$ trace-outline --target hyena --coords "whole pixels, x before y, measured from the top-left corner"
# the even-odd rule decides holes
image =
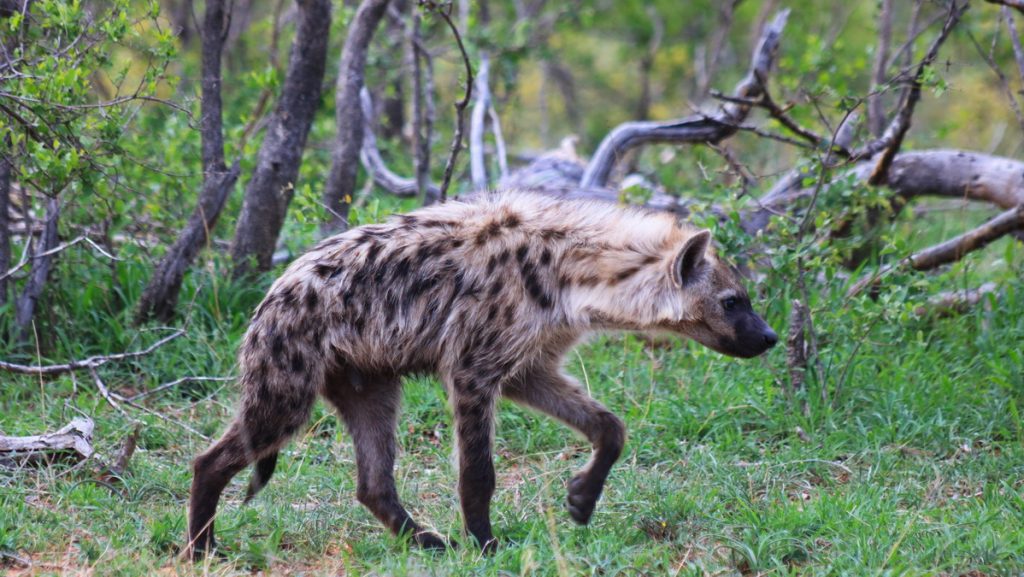
[[[237,416],[219,441],[195,459],[189,518],[189,549],[198,556],[214,546],[213,520],[219,497],[232,477],[255,462],[246,501],[271,478],[281,446],[306,423],[318,394],[337,410],[353,440],[357,467],[357,499],[392,531],[428,548],[446,548],[446,540],[415,522],[400,502],[393,474],[402,375],[431,372],[441,378],[453,408],[459,467],[458,489],[466,532],[486,549],[495,544],[488,511],[495,486],[492,450],[496,401],[500,396],[555,418],[584,435],[594,447],[591,459],[568,483],[568,510],[574,522],[588,523],[611,468],[624,447],[624,424],[561,369],[563,357],[586,333],[610,330],[675,332],[729,356],[754,357],[773,347],[778,337],[756,313],[738,277],[710,248],[711,233],[681,224],[673,216],[599,202],[562,200],[513,190],[417,210],[384,223],[359,227],[324,241],[290,265],[257,308],[239,352],[241,398]]]

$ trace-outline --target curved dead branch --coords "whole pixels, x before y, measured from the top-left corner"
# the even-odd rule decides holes
[[[360,155],[362,164],[377,185],[392,194],[404,197],[412,197],[418,195],[418,185],[415,179],[402,177],[390,170],[383,159],[377,145],[376,135],[373,130],[373,107],[372,98],[367,88],[363,87],[360,91],[360,99],[363,115],[363,140]],[[427,182],[428,195],[436,198],[439,194],[439,189],[435,184]]]
[[[603,140],[587,166],[580,183],[583,188],[604,187],[617,160],[629,150],[637,146],[650,143],[718,142],[734,134],[749,112],[752,105],[740,102],[728,102],[713,116],[700,114],[676,120],[659,122],[627,122],[613,129]],[[733,94],[737,99],[755,99],[761,95],[776,54],[789,11],[783,9],[765,30],[752,57],[751,66],[747,75],[736,87]]]

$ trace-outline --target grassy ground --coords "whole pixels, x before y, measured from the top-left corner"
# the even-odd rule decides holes
[[[56,429],[81,412],[96,419],[97,459],[77,464],[0,471],[0,567],[12,575],[73,573],[107,575],[199,574],[382,575],[935,575],[1015,575],[1024,571],[1024,357],[1024,298],[1020,250],[1009,243],[992,248],[984,266],[971,262],[929,285],[934,292],[988,272],[1005,280],[1003,297],[955,319],[921,319],[909,314],[927,291],[897,291],[894,299],[848,305],[837,288],[814,308],[821,324],[821,373],[796,400],[787,394],[784,350],[750,361],[733,360],[682,342],[654,345],[634,337],[601,337],[570,357],[568,369],[629,425],[630,439],[589,528],[574,527],[564,509],[565,482],[590,454],[586,443],[552,421],[503,404],[496,443],[499,486],[491,515],[504,546],[490,558],[467,546],[442,554],[411,550],[387,534],[355,500],[352,445],[332,415],[319,403],[309,430],[286,449],[271,485],[248,506],[240,505],[246,474],[229,487],[218,518],[219,541],[227,558],[193,567],[174,558],[183,540],[190,459],[208,444],[180,424],[214,437],[230,417],[235,391],[232,383],[187,383],[146,399],[144,404],[179,424],[128,409],[142,424],[138,449],[124,478],[99,482],[100,461],[111,463],[134,425],[97,396],[87,375],[44,381],[0,376],[0,432],[17,435]],[[216,286],[211,275],[189,311],[189,334],[145,358],[102,370],[109,387],[126,394],[186,375],[231,375],[234,350],[261,287]],[[402,495],[419,521],[462,542],[452,462],[450,416],[439,385],[426,379],[407,382],[397,478]],[[79,288],[57,313],[90,320],[95,337],[83,344],[72,329],[53,335],[54,360],[135,348],[155,340],[160,332],[137,334],[115,321],[103,329],[105,300],[89,301]],[[766,287],[768,317],[777,328],[783,328],[789,294],[784,281]],[[126,302],[143,271],[121,271]]]

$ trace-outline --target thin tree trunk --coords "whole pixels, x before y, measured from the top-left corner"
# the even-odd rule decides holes
[[[887,125],[883,96],[879,91],[881,86],[886,82],[886,74],[892,36],[893,0],[882,0],[879,17],[878,43],[876,47],[875,60],[872,75],[872,94],[868,97],[867,106],[867,117],[869,130],[875,138],[881,137]]]
[[[248,183],[231,251],[235,278],[242,277],[255,270],[266,271],[271,268],[273,254],[293,193],[309,131],[320,101],[326,62],[331,9],[330,0],[297,0],[299,19],[289,61],[288,70],[279,101],[267,127],[252,177]]]
[[[9,216],[9,207],[11,176],[12,168],[8,155],[10,146],[5,142],[5,147],[0,156],[0,276],[4,277],[0,279],[0,308],[8,302],[8,280],[5,274],[11,267],[11,258]]]
[[[324,193],[324,203],[331,214],[325,226],[327,232],[347,229],[348,212],[355,190],[359,164],[358,160],[363,138],[363,115],[359,100],[359,93],[364,84],[368,48],[375,31],[387,8],[388,0],[362,0],[349,28],[347,37],[343,48],[337,83],[335,108],[337,131],[331,168]]]
[[[135,319],[138,324],[154,318],[165,322],[173,316],[185,272],[208,240],[209,234],[215,225],[227,198],[238,178],[240,169],[237,160],[230,169],[225,164],[222,120],[221,81],[221,59],[224,41],[228,30],[229,14],[224,0],[208,0],[201,34],[202,47],[201,112],[200,130],[202,139],[203,185],[197,207],[176,241],[157,267],[140,300]]]
[[[33,252],[31,273],[15,305],[15,329],[18,343],[27,343],[32,334],[32,323],[37,302],[43,291],[49,274],[54,254],[46,254],[58,244],[58,223],[60,211],[59,201],[55,198],[50,198],[47,203],[44,228]]]

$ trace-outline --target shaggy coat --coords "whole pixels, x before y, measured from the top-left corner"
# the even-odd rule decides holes
[[[493,543],[488,507],[496,484],[492,458],[494,409],[500,395],[550,415],[582,433],[595,446],[592,460],[569,482],[569,511],[575,522],[588,523],[610,469],[624,447],[624,425],[561,370],[563,355],[587,333],[599,330],[665,330],[683,334],[721,352],[744,357],[760,354],[775,343],[776,335],[753,311],[736,274],[709,250],[710,233],[682,225],[672,216],[598,202],[567,201],[521,192],[508,192],[426,208],[329,238],[291,264],[256,310],[239,352],[241,398],[238,416],[221,439],[195,461],[189,520],[189,548],[198,555],[213,546],[213,518],[219,496],[232,477],[249,464],[257,463],[247,497],[260,490],[272,473],[280,446],[306,423],[318,394],[335,406],[353,438],[358,471],[357,498],[395,533],[408,535],[425,547],[446,547],[442,537],[423,530],[400,504],[393,476],[401,376],[413,373],[433,373],[443,381],[454,411],[460,468],[459,489],[466,531],[486,548]]]

